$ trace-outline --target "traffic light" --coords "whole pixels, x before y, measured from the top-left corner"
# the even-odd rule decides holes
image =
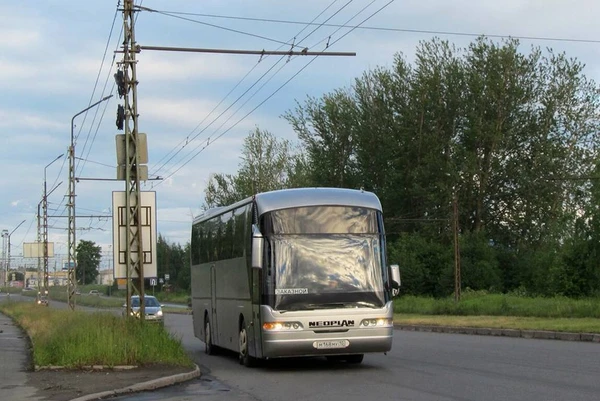
[[[114,75],[115,80],[119,96],[121,98],[125,95],[126,91],[126,88],[124,74],[122,70],[118,70]]]
[[[119,104],[117,110],[117,112],[116,125],[119,130],[123,130],[124,126],[125,114],[124,108],[123,106]]]

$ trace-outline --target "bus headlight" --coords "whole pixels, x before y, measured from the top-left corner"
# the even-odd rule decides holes
[[[266,331],[291,331],[304,329],[303,328],[302,324],[299,322],[265,322],[262,327]]]
[[[389,318],[374,318],[370,319],[363,319],[361,323],[361,327],[392,327],[393,325],[393,320]]]

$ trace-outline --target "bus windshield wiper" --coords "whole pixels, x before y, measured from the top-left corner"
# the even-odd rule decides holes
[[[315,309],[343,308],[367,307],[370,308],[377,308],[377,306],[369,302],[360,301],[356,302],[336,302],[312,304],[308,304],[309,307]]]
[[[312,310],[330,309],[339,308],[357,308],[361,307],[366,308],[377,308],[380,307],[370,302],[360,301],[353,302],[341,302],[319,303],[295,303],[290,305],[284,309],[277,310],[282,313],[291,311]]]

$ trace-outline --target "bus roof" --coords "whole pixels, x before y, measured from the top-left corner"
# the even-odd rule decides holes
[[[321,205],[340,206],[352,206],[363,207],[382,211],[381,203],[374,193],[362,190],[339,188],[310,187],[312,188],[304,188],[286,189],[260,193],[245,199],[229,206],[212,208],[198,216],[194,219],[194,223],[207,220],[211,218],[249,203],[255,198],[259,215],[275,210],[279,210],[294,207],[304,207]]]

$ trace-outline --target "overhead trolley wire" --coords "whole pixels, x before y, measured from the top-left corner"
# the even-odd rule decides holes
[[[279,40],[256,34],[222,26],[205,22],[190,18],[185,17],[167,12],[163,12],[149,8],[145,7],[138,6],[139,10],[152,12],[160,14],[174,18],[183,20],[219,29],[248,36],[258,38],[272,42],[293,47],[298,47],[292,43],[284,42]]]
[[[214,135],[228,122],[263,88],[269,83],[274,76],[277,75],[286,64],[284,64],[257,90],[239,107],[220,125],[206,141],[206,144],[194,155],[191,154],[197,150],[203,145],[200,143],[186,156],[184,158],[188,157],[192,155],[181,167],[176,169],[175,172],[168,174],[168,178],[169,178],[187,164],[217,139],[223,136],[227,132],[236,126],[257,108],[254,109],[240,120],[230,127],[222,134],[218,136],[213,140],[211,142],[212,135]],[[260,78],[255,84],[259,82],[271,70],[282,60],[288,56],[283,56],[264,74]],[[371,3],[362,9],[347,21],[350,21],[355,18],[360,14],[367,8],[377,0],[373,0]],[[347,6],[351,2],[348,2],[339,9],[334,15],[337,15],[341,10]],[[280,87],[277,91],[270,96],[257,106],[258,107],[263,104],[279,90],[282,88]],[[252,88],[251,86],[243,95],[238,98],[234,104]],[[155,186],[161,185],[158,182]],[[288,80],[283,86],[289,82]],[[228,109],[234,105],[232,104]],[[304,39],[309,36],[307,35]],[[300,72],[299,71],[294,77]],[[206,130],[207,126],[203,131]],[[336,32],[340,30],[338,29]],[[310,63],[312,63],[313,59]],[[215,119],[213,122],[217,120]]]
[[[228,107],[214,119],[212,120],[210,124],[200,131],[190,140],[189,136],[205,122],[218,108],[226,99],[249,75],[258,66],[260,62],[268,57],[268,56],[261,58],[246,74],[228,93],[198,125],[171,151],[167,155],[171,154],[175,149],[179,148],[174,155],[173,155],[156,170],[151,173],[156,176],[170,161],[195,140],[204,132],[225,113],[232,107],[269,73],[277,64],[287,56],[282,57],[278,61],[241,95]],[[317,19],[336,3],[338,0],[334,0],[312,20],[313,22]],[[351,0],[341,8],[333,15],[335,15],[354,0]],[[303,31],[307,29],[309,25],[307,25],[295,35],[300,35]],[[230,118],[238,112],[236,111],[225,121],[229,121]],[[165,155],[158,163],[162,162],[166,157]],[[281,68],[273,74],[276,75],[281,69]],[[200,146],[200,143],[192,152]],[[310,35],[309,33],[303,40]],[[295,41],[295,37],[291,39]],[[282,45],[278,49],[284,46]]]
[[[477,37],[484,36],[492,38],[512,38],[526,40],[582,43],[599,44],[600,40],[594,39],[567,38],[563,37],[539,36],[499,34],[490,34],[470,32],[451,31],[402,28],[367,26],[352,26],[333,24],[325,24],[324,26],[330,27],[353,28],[363,30],[410,33],[456,36],[462,36]],[[211,18],[238,20],[261,22],[281,24],[310,25],[316,25],[312,23],[298,21],[263,18],[244,17],[214,14],[196,13],[162,10],[156,10],[174,15],[184,15]]]
[[[188,164],[192,160],[205,150],[208,146],[216,141],[236,126],[271,98],[277,93],[311,64],[316,60],[318,56],[315,56],[299,70],[256,106],[241,118],[234,124],[228,128],[214,139],[211,143],[207,143],[204,147],[197,152],[176,170],[166,177],[165,180],[169,178],[175,174]],[[366,18],[359,24],[357,26],[361,25],[390,5],[395,0],[391,0],[383,6]],[[357,28],[353,28],[347,32],[328,46],[332,46],[338,42]],[[164,180],[155,185],[160,185]],[[360,12],[364,11],[364,7]],[[359,15],[357,14],[352,19]]]

